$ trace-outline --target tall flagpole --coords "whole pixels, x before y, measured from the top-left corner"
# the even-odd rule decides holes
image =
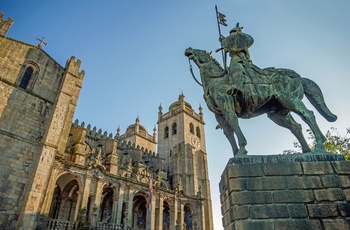
[[[215,6],[216,14],[218,30],[219,33],[220,49],[219,49],[216,51],[221,50],[222,53],[223,63],[225,71],[227,71],[226,60],[226,54],[222,46],[222,41],[221,37],[222,37],[221,31],[220,24],[224,26],[227,26],[225,16],[226,18],[226,16],[218,11],[217,6],[216,4]]]

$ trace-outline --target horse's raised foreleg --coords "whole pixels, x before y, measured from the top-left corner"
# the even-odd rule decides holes
[[[313,112],[307,109],[303,102],[300,99],[296,98],[290,98],[286,97],[284,98],[279,98],[279,101],[286,107],[300,116],[305,123],[307,123],[310,128],[314,134],[315,136],[316,145],[315,146],[315,150],[317,150],[324,151],[325,149],[323,144],[326,140],[326,138],[322,133],[318,125],[317,125],[315,117]]]
[[[230,126],[222,115],[215,113],[215,115],[216,119],[220,126],[223,130],[223,132],[226,137],[229,141],[231,145],[234,157],[237,153],[238,153],[239,149],[236,142],[234,135],[234,131],[231,126]]]
[[[297,123],[291,115],[290,113],[284,114],[277,112],[271,112],[273,113],[268,113],[267,116],[278,125],[288,129],[292,132],[299,142],[302,148],[303,153],[310,152],[311,152],[311,150],[304,137],[302,133],[302,129],[301,125]]]
[[[229,127],[234,131],[231,135],[234,135],[234,132],[237,136],[239,148],[237,154],[238,155],[243,155],[247,154],[245,147],[247,144],[246,138],[244,137],[243,133],[240,128],[238,123],[238,119],[235,112],[234,103],[233,97],[231,95],[223,94],[217,94],[215,98],[216,103],[219,109],[222,113]]]

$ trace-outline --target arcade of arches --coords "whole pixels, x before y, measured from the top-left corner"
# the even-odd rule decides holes
[[[152,195],[152,205],[150,205],[150,196],[148,184],[140,185],[130,185],[130,183],[105,183],[102,177],[97,175],[89,176],[84,178],[83,175],[75,175],[68,172],[58,176],[56,181],[52,187],[48,192],[52,202],[48,202],[49,218],[53,220],[57,220],[65,222],[77,222],[77,220],[81,220],[86,223],[95,223],[95,226],[115,226],[115,229],[132,229],[136,230],[147,229],[161,229],[165,230],[176,229],[193,230],[199,224],[201,217],[201,211],[194,211],[193,206],[201,206],[202,199],[187,199],[182,190],[173,194],[160,191]],[[87,191],[91,193],[84,193]]]

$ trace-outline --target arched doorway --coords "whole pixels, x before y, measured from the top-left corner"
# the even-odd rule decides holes
[[[112,218],[113,202],[113,196],[114,194],[112,188],[108,187],[104,187],[102,195],[103,197],[100,210],[100,221],[109,223],[110,222]]]
[[[185,230],[191,230],[193,229],[192,224],[193,226],[192,219],[192,213],[193,213],[191,208],[189,204],[186,204],[184,207],[184,216]]]
[[[51,204],[49,215],[50,218],[55,219],[69,221],[75,221],[75,215],[77,207],[79,184],[77,179],[74,175],[70,174],[64,174],[57,179]]]
[[[132,223],[133,225],[133,229],[137,230],[142,229],[146,229],[146,224],[147,224],[146,220],[147,216],[147,202],[144,196],[138,195],[134,197],[133,201],[134,205],[133,206],[133,219]]]
[[[58,214],[59,206],[61,199],[61,194],[62,192],[60,187],[56,184],[56,187],[55,187],[53,196],[50,210],[49,215],[49,217],[53,219],[57,219]]]
[[[163,206],[163,222],[162,227],[163,225],[163,230],[169,230],[170,228],[170,207],[168,203],[164,201]]]

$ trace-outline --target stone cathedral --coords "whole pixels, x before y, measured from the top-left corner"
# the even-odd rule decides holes
[[[0,229],[135,229],[209,230],[213,229],[212,212],[202,109],[197,112],[184,99],[183,93],[167,110],[159,106],[157,127],[150,133],[141,125],[139,117],[122,134],[119,128],[115,134],[109,134],[77,120],[73,121],[73,118],[84,77],[84,71],[80,69],[81,61],[72,56],[63,67],[42,49],[43,41],[37,46],[22,42],[6,35],[13,22],[12,18],[4,19],[4,15],[0,13],[0,184]]]

